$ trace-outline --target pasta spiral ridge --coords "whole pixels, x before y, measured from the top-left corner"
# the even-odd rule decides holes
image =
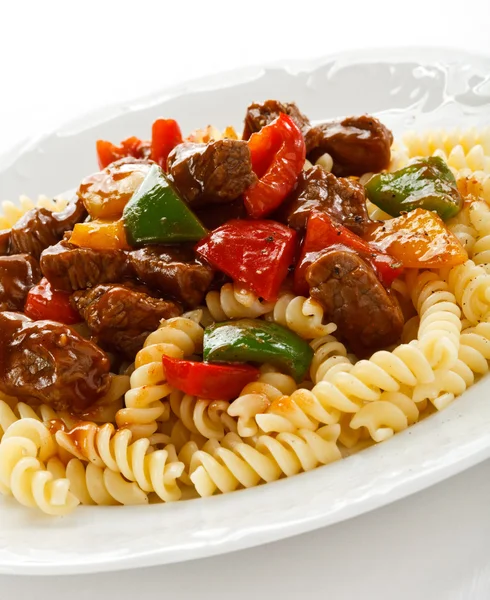
[[[315,432],[308,430],[299,430],[294,433],[281,433],[276,436],[260,435],[254,442],[246,443],[237,435],[232,433],[227,434],[220,443],[216,440],[209,440],[202,450],[197,450],[193,453],[190,461],[189,476],[199,495],[204,496],[212,495],[216,490],[224,493],[232,491],[241,486],[247,488],[257,485],[261,481],[268,482],[275,481],[284,475],[288,477],[303,471],[311,470],[320,464],[327,464],[342,458],[336,443],[341,427],[335,425],[322,427]]]
[[[71,458],[66,465],[56,456],[48,460],[46,468],[54,477],[63,478],[69,481],[71,494],[82,504],[87,505],[130,505],[147,504],[149,500],[145,492],[139,488],[137,483],[126,481],[122,475],[106,467],[100,467],[91,463],[87,464],[76,458]]]
[[[448,129],[435,129],[422,132],[409,131],[402,137],[410,157],[425,155],[426,156],[433,154],[436,150],[440,150],[449,155],[455,147],[460,146],[465,156],[476,146],[481,146],[484,152],[490,156],[490,127],[478,128],[473,127],[465,129],[458,128]]]
[[[262,301],[253,293],[240,287],[237,284],[227,283],[221,287],[220,291],[213,290],[207,293],[205,301],[208,309],[211,315],[216,322],[226,321],[227,319],[256,318],[261,316],[271,311],[274,303]]]
[[[40,421],[32,418],[23,418],[12,423],[6,430],[0,443],[0,490],[5,494],[12,494],[20,504],[30,507],[38,507],[44,512],[51,515],[64,515],[73,511],[79,503],[77,499],[70,491],[70,481],[66,478],[55,478],[51,472],[46,469],[45,462],[56,454],[57,447],[52,434],[48,430]]]
[[[468,257],[472,259],[475,244],[478,236],[478,232],[472,223],[470,216],[470,206],[463,207],[461,211],[454,217],[448,220],[446,224],[449,230],[456,236],[458,240],[468,253]]]
[[[0,400],[0,440],[9,427],[18,420],[30,418],[45,423],[52,420],[59,419],[59,415],[48,405],[42,405],[37,408],[37,412],[31,407],[25,403],[21,402],[15,402],[13,407],[4,400]]]
[[[420,323],[417,337],[420,349],[427,358],[432,368],[450,368],[456,361],[458,357],[459,339],[461,328],[461,311],[457,304],[454,294],[450,291],[447,283],[441,280],[436,273],[429,271],[423,271],[419,273],[413,271],[407,275],[407,283],[412,292],[412,300],[420,319]]]
[[[188,431],[193,434],[198,434],[207,439],[222,439],[228,431],[236,432],[237,428],[235,420],[227,413],[229,406],[229,402],[221,400],[209,400],[198,398],[194,396],[186,394],[178,390],[174,390],[169,397],[170,407],[173,413],[177,416]]]
[[[295,295],[290,293],[283,293],[276,302],[272,311],[264,316],[266,320],[275,322],[293,331],[305,339],[312,339],[331,334],[337,329],[336,325],[332,323],[324,324],[324,311],[321,305],[313,299]]]
[[[469,208],[470,219],[477,232],[478,237],[474,245],[474,252],[472,257],[475,264],[480,265],[488,272],[490,272],[490,207],[484,201],[473,201]]]
[[[201,326],[193,320],[183,317],[177,317],[163,321],[158,329],[149,335],[135,359],[135,369],[130,378],[131,389],[125,394],[125,402],[126,408],[119,410],[116,415],[116,422],[119,428],[125,427],[131,430],[134,439],[151,436],[157,429],[157,419],[167,420],[169,415],[169,407],[162,402],[172,390],[166,379],[161,358],[163,354],[179,359],[193,354],[202,348],[203,330]]]
[[[44,195],[40,195],[36,202],[24,195],[21,195],[17,203],[6,200],[0,203],[0,229],[9,229],[15,225],[20,218],[30,210],[34,208],[45,208],[53,212],[57,212],[63,210],[68,204],[67,200],[59,197],[55,199],[51,199]]]
[[[471,260],[469,260],[461,265],[454,266],[448,270],[446,269],[440,271],[440,275],[447,283],[449,289],[454,295],[465,317],[471,324],[475,324],[480,321],[484,320],[490,309],[490,274],[486,272],[485,268]]]
[[[239,397],[230,404],[228,410],[228,415],[236,420],[237,424],[237,433],[243,438],[247,438],[255,435],[260,431],[256,420],[256,416],[267,412],[273,402],[278,401],[289,396],[296,390],[297,386],[293,378],[270,369],[266,366],[257,381],[251,383],[244,387]]]
[[[115,431],[113,424],[107,423],[99,427],[94,423],[87,422],[76,428],[76,438],[73,433],[60,430],[56,434],[57,443],[74,457],[103,469],[107,466],[113,473],[120,473],[128,482],[135,482],[144,493],[155,492],[162,501],[166,502],[178,500],[181,496],[181,492],[176,482],[182,473],[184,466],[178,459],[174,446],[167,442],[162,449],[156,450],[151,447],[150,438],[143,438],[133,441],[131,432],[128,428]],[[170,438],[162,440],[170,443]]]

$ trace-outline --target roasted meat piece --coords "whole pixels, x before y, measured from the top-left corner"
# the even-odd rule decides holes
[[[23,311],[27,296],[30,289],[40,281],[41,275],[38,262],[31,256],[27,254],[19,254],[12,256],[0,256],[0,311]]]
[[[174,302],[152,297],[147,293],[131,286],[119,284],[104,284],[96,286],[92,289],[75,292],[71,298],[71,303],[85,320],[97,343],[103,348],[121,353],[129,360],[133,360],[137,352],[141,349],[146,338],[151,332],[157,329],[161,320],[177,316],[182,312],[179,306]]]
[[[17,397],[31,403],[44,403],[52,405],[55,410],[70,409],[74,411],[82,410],[91,405],[106,392],[110,384],[109,367],[109,360],[105,353],[93,343],[83,338],[69,327],[52,321],[33,321],[24,315],[12,312],[0,312],[0,389],[3,393]]]

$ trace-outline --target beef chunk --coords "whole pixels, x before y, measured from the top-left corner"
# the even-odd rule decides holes
[[[327,213],[334,219],[359,235],[363,234],[371,221],[367,212],[365,191],[363,186],[345,178],[339,178],[317,166],[300,174],[296,188],[287,201],[278,211],[277,218],[292,228],[298,230],[304,230],[311,210],[315,210]]]
[[[3,393],[24,399],[30,403],[40,402],[52,405],[57,410],[82,410],[93,403],[106,392],[110,384],[109,360],[105,353],[94,344],[80,336],[69,327],[52,321],[32,321],[22,314],[11,312],[1,312],[0,317],[0,389]]]
[[[210,266],[201,264],[196,261],[192,247],[183,244],[176,246],[148,246],[128,253],[129,260],[133,275],[146,285],[165,294],[170,295],[180,301],[188,307],[194,307],[200,304],[213,279],[214,273]]]
[[[253,103],[247,108],[247,112],[245,118],[244,130],[242,136],[244,140],[248,140],[252,133],[258,132],[265,126],[271,124],[281,113],[288,114],[302,132],[305,138],[306,147],[307,153],[312,149],[311,142],[317,138],[311,138],[310,134],[311,126],[309,119],[301,113],[295,103],[284,103],[274,100],[268,100],[262,103]]]
[[[9,254],[27,253],[38,260],[43,250],[56,243],[62,238],[64,232],[73,229],[74,225],[86,217],[86,212],[81,200],[77,199],[69,203],[67,207],[61,212],[52,212],[43,208],[36,208],[29,211],[11,228]]]
[[[404,324],[402,312],[395,298],[389,294],[377,278],[373,269],[353,251],[333,249],[322,255],[310,265],[306,274],[311,296],[323,306],[326,318],[337,324],[339,336],[345,340],[349,348],[361,356],[399,341]]]
[[[32,256],[25,254],[10,256],[0,256],[0,311],[9,311],[16,310],[23,311],[27,296],[30,289],[39,282],[41,278],[41,274],[38,263]]]
[[[210,205],[196,209],[195,213],[201,222],[207,229],[212,230],[216,229],[230,220],[235,219],[242,219],[248,216],[242,198],[228,204]]]
[[[176,303],[152,297],[148,294],[128,286],[117,284],[96,285],[93,289],[75,292],[71,298],[72,305],[78,310],[101,347],[121,353],[129,360],[133,360],[137,352],[141,349],[146,338],[151,332],[157,329],[161,320],[181,315],[181,309]]]
[[[390,149],[393,139],[392,132],[376,118],[367,115],[356,117],[349,117],[324,123],[313,128],[309,133],[309,144],[308,157],[313,163],[323,154],[327,152],[333,157],[333,173],[340,176],[361,175],[368,172],[378,172],[389,167],[391,153]]]
[[[70,291],[89,288],[101,283],[116,282],[121,281],[128,269],[126,253],[120,250],[95,250],[71,245],[66,239],[50,247],[42,253],[40,262],[42,273],[55,289]]]
[[[8,254],[10,245],[10,240],[11,232],[10,228],[5,230],[0,230],[0,255],[4,255]]]
[[[169,173],[178,191],[189,204],[193,207],[211,203],[226,203],[235,200],[252,184],[257,180],[252,168],[249,148],[245,141],[225,139],[204,144],[184,143],[177,146],[170,154],[168,158]]]

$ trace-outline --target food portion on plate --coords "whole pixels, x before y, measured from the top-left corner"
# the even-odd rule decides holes
[[[211,126],[183,135],[175,119],[159,119],[153,124],[150,142],[131,137],[120,144],[99,140],[96,145],[100,171],[83,178],[73,199],[4,204],[0,235],[0,492],[53,515],[70,513],[78,504],[136,504],[212,495],[269,482],[330,463],[389,437],[445,406],[488,370],[490,334],[490,144],[475,132],[448,137],[442,132],[414,135],[394,144],[392,132],[374,116],[360,115],[313,125],[295,104],[269,100],[248,106],[242,136],[229,126],[223,133]]]

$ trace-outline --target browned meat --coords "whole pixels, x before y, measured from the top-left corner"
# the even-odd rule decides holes
[[[116,282],[121,281],[128,269],[126,253],[120,250],[107,250],[103,251],[73,246],[66,239],[48,248],[42,253],[40,262],[42,273],[55,289],[70,291],[89,288],[101,283]]]
[[[182,244],[177,246],[148,246],[128,253],[130,263],[133,274],[143,283],[156,290],[174,297],[188,307],[194,307],[201,303],[213,279],[214,271],[209,266],[201,264],[196,261],[192,247]]]
[[[79,311],[100,346],[108,350],[114,350],[123,354],[128,360],[133,360],[136,354],[142,347],[147,336],[158,327],[161,320],[177,316],[182,312],[179,306],[173,302],[152,297],[146,293],[124,285],[115,284],[97,285],[94,289],[75,292],[71,298],[72,305]]]
[[[252,184],[256,182],[257,178],[252,169],[250,151],[245,141],[225,139],[205,144],[184,143],[177,146],[170,154],[168,158],[169,173],[177,189],[184,199],[193,207],[211,203],[226,203],[235,200]]]
[[[363,186],[345,178],[339,178],[317,166],[300,174],[296,188],[288,200],[278,211],[277,218],[296,230],[303,230],[306,226],[309,215],[312,210],[316,210],[328,213],[333,219],[349,228],[358,235],[362,235],[371,221],[367,212],[365,191]]]
[[[389,167],[391,153],[390,149],[393,139],[392,132],[376,118],[367,115],[356,117],[350,117],[340,120],[331,121],[314,127],[309,134],[309,145],[308,158],[314,162],[327,151],[332,157],[333,161],[333,173],[340,176],[361,175],[368,172],[378,172]]]
[[[32,256],[25,254],[10,256],[0,256],[0,311],[9,311],[16,310],[23,311],[27,295],[30,289],[39,282],[41,278],[41,274],[38,263]]]
[[[208,205],[204,207],[198,208],[194,211],[196,215],[205,227],[210,230],[214,230],[228,221],[232,219],[242,219],[247,217],[247,213],[242,198],[228,204]]]
[[[0,255],[4,255],[8,254],[9,250],[10,242],[11,229],[6,229],[8,230],[1,230],[0,233]]]
[[[29,211],[15,224],[11,231],[9,254],[27,253],[38,259],[43,251],[50,246],[57,243],[62,237],[64,232],[73,229],[74,225],[86,217],[86,212],[81,200],[77,199],[72,202],[61,212],[52,212],[43,208],[36,208]]]
[[[110,386],[109,360],[105,353],[94,344],[78,335],[75,331],[64,325],[51,321],[32,321],[23,314],[3,311],[0,315],[0,389],[3,393],[30,401],[50,404],[57,410],[72,409],[81,410],[94,403]]]
[[[295,103],[284,103],[274,100],[268,100],[262,103],[253,103],[247,108],[247,112],[245,118],[244,130],[242,136],[244,140],[248,140],[252,133],[258,132],[263,127],[271,123],[282,113],[286,114],[291,117],[302,132],[305,138],[306,150],[308,153],[312,148],[311,143],[315,141],[315,137],[312,138],[309,132],[312,128],[309,119],[301,113]]]
[[[388,293],[378,279],[372,268],[355,253],[349,250],[332,249],[321,256],[308,268],[306,276],[310,287],[310,295],[324,307],[326,318],[337,324],[340,337],[344,339],[349,347],[361,356],[399,341],[404,324],[402,312],[395,298]]]

